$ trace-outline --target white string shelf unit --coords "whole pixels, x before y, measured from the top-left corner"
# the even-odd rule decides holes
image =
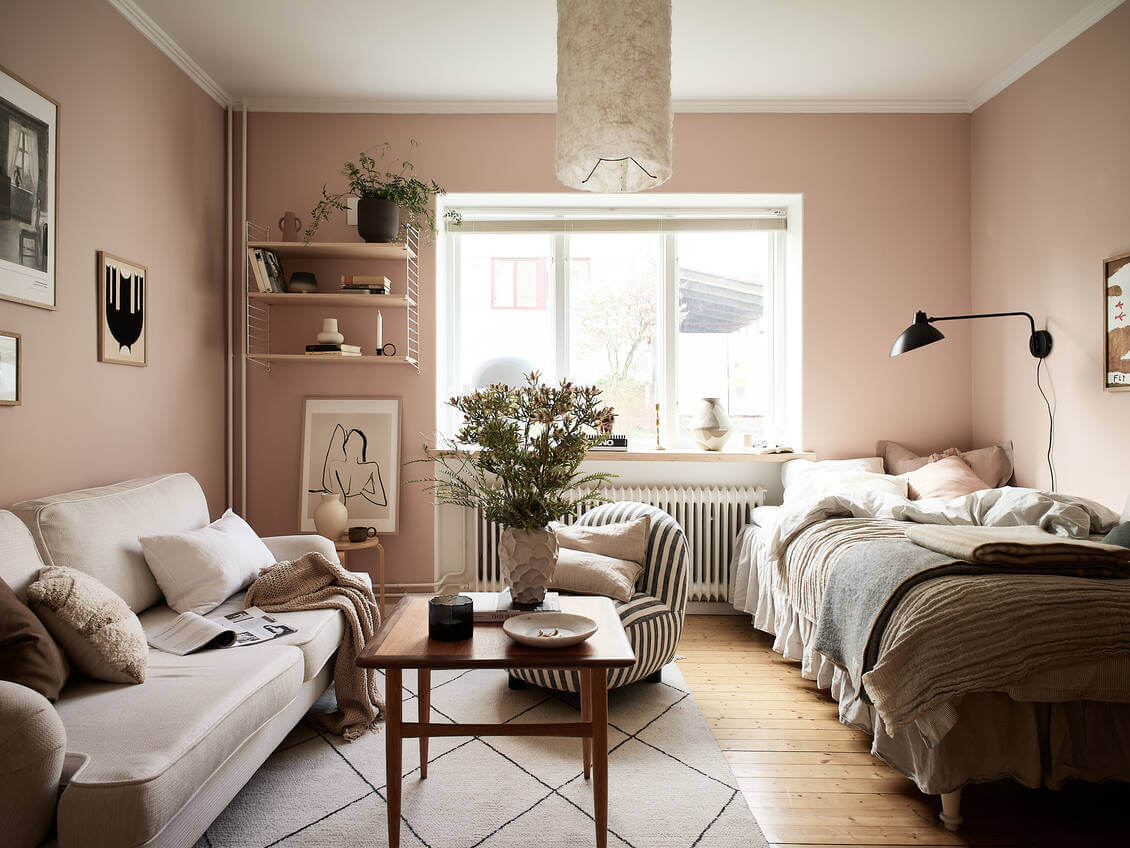
[[[404,262],[404,293],[384,295],[348,292],[262,292],[256,287],[254,273],[248,256],[247,284],[244,291],[245,337],[244,353],[246,360],[270,372],[274,363],[296,362],[341,365],[410,365],[419,372],[420,352],[419,291],[419,232],[415,227],[407,226],[404,241],[389,243],[342,242],[279,242],[270,240],[270,228],[247,221],[246,242],[248,248],[265,248],[274,251],[282,261],[297,259]],[[344,357],[320,356],[273,351],[271,344],[271,309],[284,307],[320,308],[330,307],[404,311],[404,351],[393,356],[371,354]],[[386,327],[392,326],[393,321],[386,321]]]

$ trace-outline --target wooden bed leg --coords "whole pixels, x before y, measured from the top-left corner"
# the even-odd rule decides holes
[[[962,788],[956,790],[948,793],[941,794],[942,810],[939,817],[948,831],[956,831],[964,820],[960,814],[960,807]]]

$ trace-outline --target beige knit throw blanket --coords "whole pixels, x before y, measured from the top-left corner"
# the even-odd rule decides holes
[[[383,704],[377,688],[376,670],[356,666],[356,658],[380,625],[380,617],[372,589],[359,577],[314,551],[296,560],[280,562],[263,571],[246,593],[245,606],[257,606],[267,612],[288,612],[315,609],[337,609],[346,621],[346,632],[338,653],[333,674],[339,710],[329,713],[316,713],[311,718],[317,725],[350,741],[358,739],[367,731],[375,730],[383,714]]]

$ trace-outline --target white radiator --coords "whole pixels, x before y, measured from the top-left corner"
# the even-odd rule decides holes
[[[750,519],[753,508],[763,504],[766,490],[760,486],[623,486],[601,488],[601,494],[610,501],[636,501],[656,506],[675,518],[686,534],[691,556],[689,601],[727,601],[730,574],[729,570],[737,534]],[[497,554],[501,526],[487,521],[480,509],[476,514],[476,591],[495,591],[502,588],[502,576]],[[561,519],[570,522],[598,504],[584,504],[572,515]]]

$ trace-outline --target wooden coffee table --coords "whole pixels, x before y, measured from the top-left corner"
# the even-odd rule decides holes
[[[527,647],[514,642],[504,633],[500,624],[476,624],[472,638],[461,642],[432,641],[428,637],[428,596],[408,596],[401,600],[381,628],[356,659],[359,666],[386,669],[386,765],[389,848],[399,848],[401,810],[402,746],[403,738],[418,738],[420,747],[420,779],[427,779],[428,737],[473,736],[553,736],[582,738],[582,767],[587,780],[592,775],[597,848],[606,848],[608,783],[607,760],[607,669],[631,666],[636,659],[611,600],[601,597],[561,597],[561,611],[587,616],[598,623],[598,631],[581,645],[558,649]],[[581,722],[500,724],[438,724],[429,721],[431,669],[481,669],[577,669],[581,680]],[[402,669],[418,669],[418,722],[402,721]]]

